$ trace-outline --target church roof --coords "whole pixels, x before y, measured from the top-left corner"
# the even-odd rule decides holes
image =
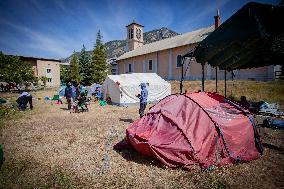
[[[144,26],[140,24],[134,20],[132,20],[134,21],[125,27],[127,27],[134,24],[135,25],[137,25],[141,27],[145,27]]]
[[[214,30],[214,26],[210,26],[210,27],[203,28],[190,32],[189,32],[169,38],[158,41],[152,43],[146,44],[131,51],[127,52],[120,56],[117,60],[121,60],[137,56],[151,53],[164,50],[173,48],[190,44],[198,43],[204,39]]]

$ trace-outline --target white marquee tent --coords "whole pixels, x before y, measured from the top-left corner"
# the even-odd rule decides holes
[[[103,92],[105,99],[108,95],[111,99],[113,104],[122,105],[129,105],[139,103],[139,98],[136,97],[137,94],[140,94],[141,90],[140,86],[138,86],[142,83],[148,83],[147,87],[149,95],[148,96],[148,102],[156,102],[171,94],[171,85],[155,73],[131,73],[133,74],[110,75],[108,75],[103,85]]]

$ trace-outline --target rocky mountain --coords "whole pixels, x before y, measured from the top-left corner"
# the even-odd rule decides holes
[[[144,40],[144,44],[152,43],[153,42],[168,38],[178,35],[180,35],[178,33],[165,27],[162,27],[162,28],[149,31],[150,32],[146,32],[143,34]],[[126,45],[126,40],[113,40],[106,43],[105,42],[106,51],[108,58],[117,57],[121,56],[121,55],[127,51],[125,51]],[[64,62],[69,62],[71,57],[70,55],[68,58],[61,60]],[[92,51],[88,51],[88,52],[91,56]]]

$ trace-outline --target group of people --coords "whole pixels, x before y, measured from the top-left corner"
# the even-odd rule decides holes
[[[72,82],[68,82],[67,85],[65,89],[65,97],[67,101],[68,106],[68,110],[78,111],[79,109],[77,108],[82,107],[84,107],[87,111],[88,109],[87,105],[88,99],[88,92],[87,90],[83,91],[81,86],[79,82],[76,86],[75,86],[70,83]],[[139,113],[140,117],[143,117],[147,105],[148,95],[148,91],[145,83],[141,83],[140,85],[141,89],[141,93],[136,96],[140,99],[140,104]],[[33,109],[32,96],[31,94],[26,91],[25,91],[21,93],[16,102],[18,103],[19,107],[22,111],[26,109],[29,103],[30,109]],[[95,91],[95,98],[101,98],[101,93],[100,89],[96,88]]]
[[[88,105],[87,107],[88,97],[87,99],[88,92],[87,90],[83,91],[81,86],[79,82],[77,85],[72,85],[71,82],[68,82],[66,87],[65,90],[65,97],[67,101],[68,106],[68,110],[73,110],[74,112],[78,112],[80,107],[81,108],[87,111],[88,111]]]
[[[75,102],[75,106],[79,107],[86,106],[84,107],[88,110],[87,104],[86,102],[88,101],[87,94],[88,96],[88,92],[86,89],[83,93],[80,83],[76,86],[72,85],[69,81],[69,83],[67,83],[67,87],[65,89],[65,97],[67,101],[68,105],[68,110],[70,110],[75,108],[77,107],[72,107],[72,103],[74,104]],[[141,93],[136,96],[140,99],[140,104],[139,113],[140,117],[143,117],[147,105],[148,95],[148,91],[146,85],[146,83],[141,83],[140,85],[141,89]],[[98,88],[97,87],[92,95],[94,96],[95,100],[100,100],[102,97],[101,92],[102,91]],[[77,110],[74,111],[78,111],[78,108]]]
[[[71,82],[69,82],[68,84],[67,82],[67,86],[65,89],[65,97],[67,101],[68,105],[68,110],[74,109],[74,111],[78,111],[79,106],[80,107],[84,107],[87,111],[88,110],[87,103],[89,99],[88,100],[87,94],[88,96],[88,92],[87,90],[83,91],[81,86],[79,82],[76,86],[75,86],[71,84]],[[147,87],[145,83],[141,83],[140,85],[141,89],[141,93],[136,96],[140,99],[140,105],[139,112],[140,118],[144,116],[144,114],[147,104],[148,96],[148,92]],[[32,95],[26,91],[25,91],[20,94],[20,95],[16,101],[18,103],[19,107],[22,111],[26,109],[29,103],[30,109],[33,109],[32,96]],[[250,105],[244,96],[241,97],[240,105],[246,109],[249,109]],[[94,93],[92,94],[95,98],[97,100],[101,99],[101,92],[99,88],[96,88]],[[72,102],[73,104],[74,107],[72,107]]]
[[[65,95],[68,105],[68,109],[70,110],[75,108],[75,112],[76,111],[78,111],[78,109],[76,109],[80,107],[86,109],[84,110],[88,110],[88,108],[87,106],[91,99],[91,97],[88,97],[88,90],[83,90],[83,88],[80,83],[76,84],[75,82],[72,86],[71,82],[68,82],[66,87],[65,90]],[[91,95],[93,96],[95,101],[97,100],[101,100],[102,96],[101,94],[101,90],[99,86],[93,86],[96,88],[93,90]],[[72,106],[73,104],[73,108]]]
[[[1,83],[0,87],[2,92],[10,92],[12,89],[20,91],[20,86],[18,83],[17,85],[14,83],[13,82],[5,83],[5,86],[1,81]]]

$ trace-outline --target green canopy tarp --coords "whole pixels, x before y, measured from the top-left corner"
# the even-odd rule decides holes
[[[203,63],[207,62],[213,66],[217,66],[223,69],[231,70],[235,69],[259,67],[270,65],[284,65],[284,28],[282,23],[284,19],[284,7],[280,6],[256,3],[252,2],[247,4],[238,11],[200,43],[193,54],[198,62]]]

